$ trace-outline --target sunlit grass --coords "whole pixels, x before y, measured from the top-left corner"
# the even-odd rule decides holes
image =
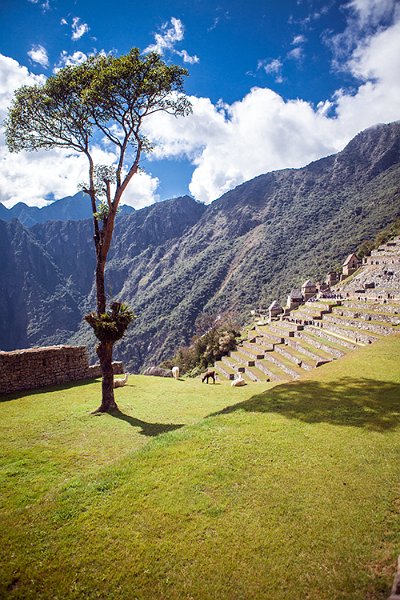
[[[121,415],[89,415],[98,404],[99,382],[8,399],[1,403],[2,569],[0,594],[13,598],[194,598],[337,599],[384,599],[388,596],[400,545],[399,519],[400,409],[400,337],[390,337],[308,374],[302,380],[277,386],[252,384],[243,388],[134,376],[127,386],[116,391]]]

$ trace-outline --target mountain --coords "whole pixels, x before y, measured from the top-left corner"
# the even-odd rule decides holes
[[[73,196],[63,198],[53,202],[47,206],[41,208],[35,207],[31,207],[22,202],[18,203],[9,209],[0,203],[0,219],[10,221],[15,218],[19,220],[24,225],[29,228],[39,223],[44,223],[48,221],[75,221],[88,219],[92,217],[91,205],[88,196],[81,191]],[[132,214],[136,209],[127,205],[122,205],[120,211],[122,215]]]
[[[81,319],[80,306],[82,302],[82,297],[79,291],[73,288],[33,235],[16,220],[9,223],[0,220],[0,253],[2,265],[0,283],[0,349],[5,350],[16,348],[24,348],[40,344],[44,341],[42,332],[46,332],[46,344],[62,343],[68,340],[72,332],[79,327]]]
[[[300,285],[304,279],[320,277],[347,256],[366,238],[370,238],[400,215],[400,122],[370,128],[356,136],[342,152],[315,162],[301,169],[287,169],[262,175],[235,188],[207,207],[188,197],[184,197],[153,205],[118,220],[107,269],[107,288],[113,298],[120,298],[132,305],[138,317],[116,349],[115,357],[122,360],[132,372],[172,355],[176,347],[190,341],[196,316],[203,311],[210,312],[235,310],[245,321],[251,307],[261,302],[270,303],[274,298],[284,300],[289,289]],[[30,241],[55,268],[48,276],[64,282],[65,293],[74,300],[82,315],[95,306],[93,283],[94,254],[90,221],[37,224],[29,230]],[[64,332],[61,341],[93,343],[92,333],[87,325],[71,316],[68,336],[63,311],[72,310],[66,299],[62,301],[49,291],[50,296],[36,297],[38,305],[51,301],[57,308],[31,338],[30,311],[24,308],[27,321],[18,325],[22,331],[25,327],[27,344],[38,343],[45,344],[55,339],[57,332]],[[17,267],[25,269],[25,278],[30,276],[39,258]],[[6,346],[0,333],[0,348],[9,349],[18,343],[9,336]],[[0,290],[0,316],[2,320],[5,292]],[[7,284],[6,290],[15,290],[14,284]],[[17,321],[11,306],[9,316]]]

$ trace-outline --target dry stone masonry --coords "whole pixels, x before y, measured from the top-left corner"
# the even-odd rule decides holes
[[[101,373],[100,365],[89,366],[87,348],[83,346],[53,346],[48,347],[19,350],[8,352],[0,351],[0,393],[6,393],[43,387],[51,385],[63,384],[86,379],[99,377]],[[123,373],[123,364],[120,362],[113,363],[114,373]]]
[[[400,332],[400,237],[379,247],[364,259],[362,266],[353,253],[345,261],[342,274],[329,273],[324,284],[306,281],[301,290],[293,289],[289,294],[286,308],[281,307],[275,300],[269,308],[252,311],[255,321],[248,334],[248,339],[241,342],[237,349],[216,363],[215,367],[222,379],[233,379],[238,372],[249,381],[280,381],[297,378],[306,371],[341,357],[348,352],[393,333]]]

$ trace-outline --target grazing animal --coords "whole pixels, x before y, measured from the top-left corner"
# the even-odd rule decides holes
[[[233,387],[237,387],[246,385],[246,383],[244,379],[240,373],[239,375],[237,375],[235,379],[231,382],[231,386]]]
[[[214,384],[215,384],[216,375],[215,371],[208,370],[202,377],[202,381],[204,384],[205,380],[207,384],[209,383],[209,379],[212,379]]]
[[[124,376],[124,378],[117,379],[113,381],[113,388],[123,387],[127,382],[129,374],[130,373],[126,373]]]
[[[173,367],[172,368],[172,374],[175,379],[179,379],[179,376],[180,372],[179,367],[175,366]]]

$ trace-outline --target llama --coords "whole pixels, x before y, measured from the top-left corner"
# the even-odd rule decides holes
[[[125,373],[124,378],[117,379],[113,381],[113,388],[123,387],[127,382],[129,374],[130,373]]]
[[[233,387],[237,387],[246,385],[246,383],[244,379],[240,373],[239,373],[231,383],[232,388]]]
[[[179,379],[179,376],[180,372],[179,367],[175,366],[173,367],[172,368],[172,374],[175,379]]]
[[[215,384],[216,375],[215,371],[211,370],[209,370],[202,376],[202,380],[203,384],[206,380],[207,385],[209,383],[209,379],[212,379],[214,384]]]

